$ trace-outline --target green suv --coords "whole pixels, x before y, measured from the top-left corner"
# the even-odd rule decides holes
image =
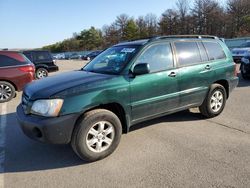
[[[122,133],[128,132],[130,127],[136,124],[150,119],[195,107],[199,107],[201,114],[208,118],[219,115],[223,110],[230,93],[238,84],[238,78],[236,74],[236,67],[230,52],[224,43],[216,37],[210,36],[164,36],[148,39],[120,43],[104,51],[80,70],[61,74],[33,82],[26,87],[23,93],[22,102],[17,108],[17,116],[23,131],[28,136],[39,141],[55,144],[70,144],[77,155],[84,160],[93,161],[101,159],[111,154],[117,148]]]

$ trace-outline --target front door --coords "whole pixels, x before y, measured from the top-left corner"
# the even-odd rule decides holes
[[[150,73],[136,76],[130,79],[131,100],[132,116],[132,122],[138,121],[155,116],[156,115],[178,108],[179,101],[178,88],[178,81],[177,83],[178,73],[176,71],[173,60],[172,50],[170,44],[166,42],[162,42],[160,43],[153,44],[147,47],[143,51],[135,61],[134,65],[141,63],[148,63],[150,68]]]

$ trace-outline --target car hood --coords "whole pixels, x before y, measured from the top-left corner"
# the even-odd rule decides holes
[[[70,90],[74,88],[76,88],[81,85],[88,86],[88,87],[92,85],[94,86],[98,85],[98,82],[102,82],[106,80],[108,80],[116,76],[114,75],[110,75],[104,74],[94,73],[83,71],[70,71],[72,72],[63,73],[53,76],[34,81],[26,86],[24,90],[24,93],[30,100],[43,99],[49,98],[58,93],[62,92],[66,90]]]

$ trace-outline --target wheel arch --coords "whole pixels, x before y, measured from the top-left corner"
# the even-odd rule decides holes
[[[11,84],[12,86],[13,84],[13,86],[17,92],[18,91],[21,89],[17,87],[15,83],[9,80],[1,79],[0,81],[7,82]]]
[[[214,84],[218,84],[222,85],[225,89],[226,90],[227,100],[229,96],[229,84],[227,80],[221,79],[223,80],[219,80],[215,82],[214,83]]]
[[[80,120],[84,114],[90,111],[97,109],[105,109],[110,111],[114,113],[120,120],[122,125],[122,130],[123,128],[122,132],[125,133],[127,133],[129,129],[129,123],[127,119],[126,118],[126,113],[122,105],[118,103],[114,102],[110,103],[104,104],[97,105],[99,106],[92,107],[88,109],[81,114],[76,122],[78,122],[79,118]]]

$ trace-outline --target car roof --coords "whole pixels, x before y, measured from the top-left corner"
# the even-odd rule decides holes
[[[24,50],[21,52],[50,52],[47,50]]]
[[[19,51],[11,50],[0,50],[1,53],[21,53]]]
[[[174,40],[172,39],[179,40],[200,40],[204,39],[209,40],[221,40],[218,37],[209,35],[169,35],[165,36],[157,36],[145,39],[136,40],[132,41],[126,41],[119,43],[115,45],[114,46],[137,45],[143,45],[150,42],[164,40]]]
[[[150,39],[144,39],[140,40],[128,41],[124,41],[113,46],[118,46],[133,45],[142,45],[146,44],[149,40]]]

